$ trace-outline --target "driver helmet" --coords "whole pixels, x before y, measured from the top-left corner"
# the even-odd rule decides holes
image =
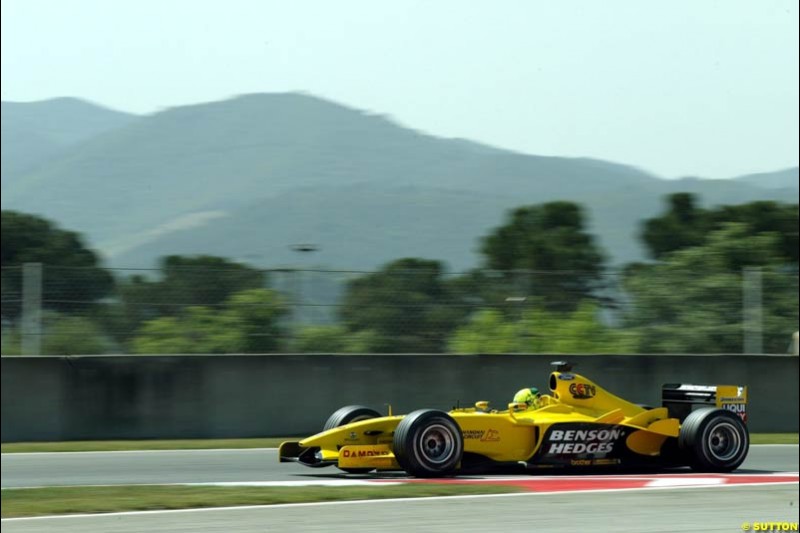
[[[520,389],[514,396],[513,401],[516,403],[524,403],[528,405],[528,408],[538,408],[540,404],[540,394],[538,388],[534,387]]]

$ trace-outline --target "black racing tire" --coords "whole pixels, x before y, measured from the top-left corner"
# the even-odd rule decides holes
[[[679,448],[685,456],[693,470],[703,472],[731,472],[740,466],[746,458],[749,448],[749,433],[747,427],[737,415],[727,410],[710,407],[706,407],[691,412],[682,423],[680,430],[678,442]]]
[[[382,416],[380,413],[373,409],[364,406],[356,405],[352,405],[342,407],[333,413],[328,419],[323,427],[323,431],[336,428],[350,423]],[[345,472],[353,474],[362,474],[370,472],[373,468],[339,468]]]
[[[461,429],[452,417],[445,412],[437,410],[424,409],[412,412],[403,418],[396,428],[393,438],[393,451],[400,466],[410,475],[424,478],[448,476],[454,472],[462,459],[464,447]]]
[[[349,405],[341,408],[334,412],[328,419],[323,427],[323,431],[339,427],[350,423],[382,416],[380,413],[373,409],[364,406],[356,405]]]

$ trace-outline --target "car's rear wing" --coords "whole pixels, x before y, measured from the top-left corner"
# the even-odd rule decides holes
[[[734,412],[746,423],[748,415],[746,411],[748,398],[746,386],[730,385],[704,385],[682,384],[663,384],[662,389],[662,406],[668,408],[670,416],[683,421],[689,413],[697,407],[706,406],[714,406]]]

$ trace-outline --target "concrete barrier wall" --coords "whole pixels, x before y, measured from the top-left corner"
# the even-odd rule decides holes
[[[3,442],[92,439],[209,438],[306,435],[319,431],[330,413],[341,405],[362,404],[384,411],[389,401],[397,414],[423,407],[447,409],[485,399],[503,409],[518,389],[530,385],[546,390],[551,361],[565,356],[535,355],[282,355],[244,356],[107,356],[85,357],[2,357],[2,438]],[[671,382],[710,384],[747,384],[750,388],[749,425],[753,432],[798,432],[798,358],[789,356],[654,356],[580,355],[567,358],[578,365],[575,369],[610,391],[634,402],[659,404],[661,384]]]

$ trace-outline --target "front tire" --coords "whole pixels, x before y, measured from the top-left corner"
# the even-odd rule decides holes
[[[749,431],[739,417],[727,410],[707,407],[695,410],[688,415],[681,426],[679,437],[679,447],[686,456],[693,470],[703,472],[731,472],[740,466],[746,458],[749,447]]]
[[[328,419],[323,427],[323,431],[336,428],[347,424],[382,416],[380,413],[373,409],[364,406],[356,405],[349,405],[341,408],[334,412]]]
[[[460,428],[453,418],[443,411],[422,409],[411,413],[402,419],[395,431],[393,439],[393,451],[398,462],[408,474],[418,477],[440,477],[449,475],[455,471],[463,457],[463,438]]]
[[[328,419],[323,428],[323,432],[332,429],[351,423],[378,417],[383,416],[378,412],[368,407],[357,405],[349,405],[341,408],[334,412]],[[352,474],[362,474],[370,472],[373,468],[339,468],[343,471]]]

